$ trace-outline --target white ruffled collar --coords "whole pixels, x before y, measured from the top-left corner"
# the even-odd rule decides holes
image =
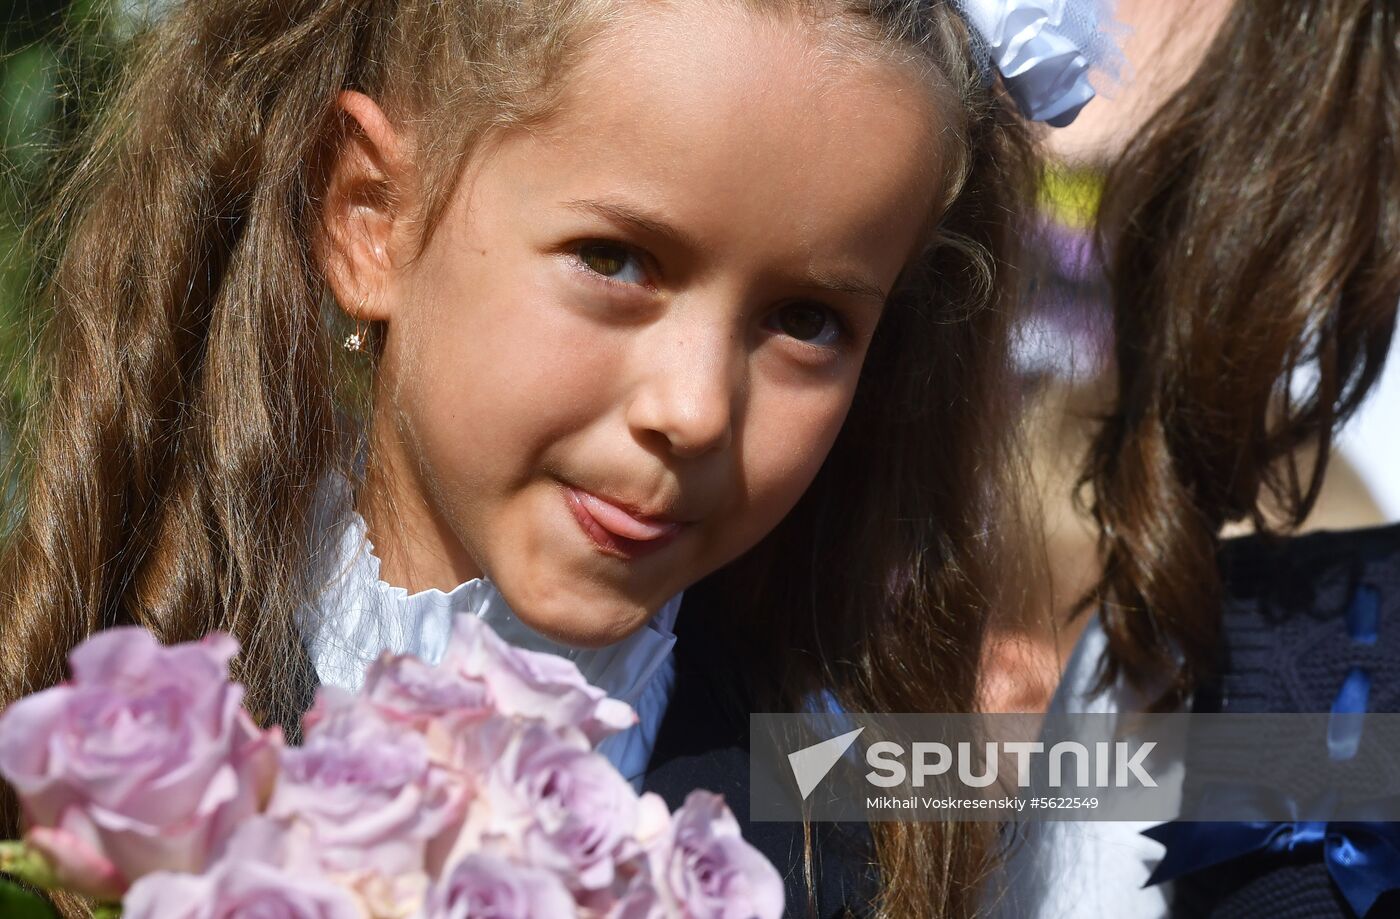
[[[684,591],[671,598],[644,627],[618,642],[596,649],[578,648],[557,643],[527,627],[514,614],[490,578],[473,578],[445,592],[433,587],[410,594],[406,589],[388,584],[379,578],[380,562],[367,535],[364,518],[352,509],[337,544],[336,564],[315,608],[304,612],[302,626],[304,641],[321,682],[355,691],[362,685],[364,670],[383,650],[413,654],[430,663],[437,663],[443,655],[455,615],[474,614],[490,624],[505,639],[518,647],[558,654],[576,662],[586,680],[635,707],[661,663],[668,662],[676,639],[673,629]],[[339,475],[338,499],[348,503],[352,498],[348,481]]]

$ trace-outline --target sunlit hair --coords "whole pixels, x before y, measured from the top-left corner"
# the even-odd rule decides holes
[[[1238,1],[1194,74],[1137,135],[1109,176],[1101,219],[1115,310],[1118,404],[1097,437],[1086,474],[1103,537],[1106,572],[1094,596],[1109,640],[1105,681],[1120,675],[1170,708],[1216,669],[1222,585],[1215,554],[1223,524],[1246,519],[1263,531],[1277,525],[1265,508],[1275,508],[1285,529],[1302,523],[1318,495],[1334,430],[1354,411],[1379,376],[1393,335],[1400,284],[1400,11],[1392,0]],[[1301,396],[1294,393],[1294,377],[1311,363],[1317,382]],[[1319,458],[1309,472],[1299,466],[1313,441]]]
[[[307,563],[320,548],[314,488],[334,469],[358,482],[351,458],[358,433],[369,429],[371,381],[381,330],[370,330],[371,362],[347,362],[338,345],[347,330],[313,256],[324,170],[346,127],[334,105],[340,89],[357,88],[377,100],[394,122],[412,123],[427,196],[422,225],[429,233],[474,147],[489,133],[547,118],[564,75],[627,0],[191,0],[135,39],[124,82],[111,98],[55,207],[54,266],[40,301],[51,316],[26,366],[34,395],[11,473],[16,521],[0,558],[0,702],[60,680],[67,650],[96,628],[138,622],[170,642],[225,628],[244,646],[235,668],[261,721],[293,724],[312,681],[293,616],[320,591]],[[763,709],[794,708],[808,691],[826,686],[852,711],[969,711],[974,703],[982,628],[1002,586],[1010,385],[1007,340],[1017,291],[1015,250],[1033,181],[1028,132],[1000,91],[984,82],[962,22],[944,3],[754,0],[741,4],[768,14],[799,13],[834,37],[833,53],[886,55],[924,74],[946,117],[939,129],[945,197],[929,218],[928,246],[904,270],[873,341],[847,422],[817,479],[774,533],[711,579],[724,596],[715,606]],[[982,823],[875,823],[885,916],[971,916],[988,845]]]

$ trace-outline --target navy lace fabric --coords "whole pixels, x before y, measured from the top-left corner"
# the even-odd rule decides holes
[[[1355,531],[1319,533],[1283,540],[1254,537],[1227,542],[1220,557],[1228,595],[1223,613],[1223,675],[1217,683],[1197,693],[1195,711],[1267,713],[1351,711],[1400,712],[1400,526]],[[1280,851],[1259,852],[1176,878],[1173,916],[1229,919],[1320,919],[1356,916],[1325,863],[1321,844],[1307,844]],[[1392,893],[1383,895],[1366,914],[1370,917],[1400,916],[1400,897]],[[1344,744],[1331,755],[1342,760],[1348,755]]]

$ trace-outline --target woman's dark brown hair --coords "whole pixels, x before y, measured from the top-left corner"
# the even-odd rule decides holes
[[[10,472],[13,524],[0,554],[0,704],[60,680],[67,650],[93,631],[120,623],[143,624],[168,643],[227,629],[243,644],[234,669],[259,720],[294,725],[308,680],[294,615],[321,587],[307,576],[316,543],[315,489],[333,469],[360,483],[348,446],[367,428],[373,367],[343,363],[344,316],[328,298],[314,249],[321,165],[338,137],[336,94],[349,87],[371,94],[393,119],[414,119],[435,199],[427,204],[427,228],[481,135],[547,116],[549,94],[591,30],[603,28],[622,0],[189,0],[136,40],[129,69],[58,199],[53,276],[38,300],[50,315],[28,363],[35,395]],[[969,711],[974,704],[982,626],[1003,582],[999,499],[1010,464],[1008,334],[1016,299],[1015,250],[1034,186],[1029,132],[1003,94],[984,85],[964,25],[948,4],[904,0],[744,0],[761,13],[811,15],[846,53],[891,55],[925,75],[948,119],[939,128],[945,186],[926,249],[908,267],[882,321],[843,432],[815,482],[776,532],[726,570],[724,611],[765,706],[792,706],[820,686],[856,710]],[[980,824],[875,824],[884,916],[973,915],[986,841]]]
[[[1171,707],[1217,666],[1218,618],[1222,594],[1215,553],[1223,525],[1244,519],[1263,531],[1275,526],[1265,507],[1287,528],[1299,525],[1318,496],[1332,435],[1363,399],[1383,368],[1400,300],[1400,6],[1390,0],[1238,0],[1193,75],[1136,136],[1109,175],[1100,220],[1115,314],[1118,402],[1093,444],[1086,475],[1107,566],[1095,596],[1109,642],[1104,681],[1119,677]],[[1306,469],[1304,448],[1316,443],[1317,461]],[[1315,366],[1315,382],[1298,388],[1309,368]]]

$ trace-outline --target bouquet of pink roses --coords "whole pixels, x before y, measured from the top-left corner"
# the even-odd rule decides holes
[[[243,687],[228,681],[228,664],[239,648],[226,634],[168,648],[138,627],[104,630],[72,651],[71,681],[17,701],[0,716],[0,771],[20,795],[27,829],[23,841],[0,844],[0,869],[38,886],[90,896],[98,914],[143,919],[263,916],[315,919],[467,919],[471,917],[708,917],[776,919],[783,913],[783,884],[774,867],[742,839],[735,819],[718,795],[695,791],[673,815],[656,794],[639,794],[594,747],[603,738],[636,723],[633,709],[587,683],[570,660],[511,647],[476,618],[461,616],[443,661],[433,668],[412,657],[384,655],[371,667],[360,695],[324,686],[303,721],[304,743],[286,746],[279,729],[259,730],[241,705]],[[24,893],[10,884],[11,903]]]

